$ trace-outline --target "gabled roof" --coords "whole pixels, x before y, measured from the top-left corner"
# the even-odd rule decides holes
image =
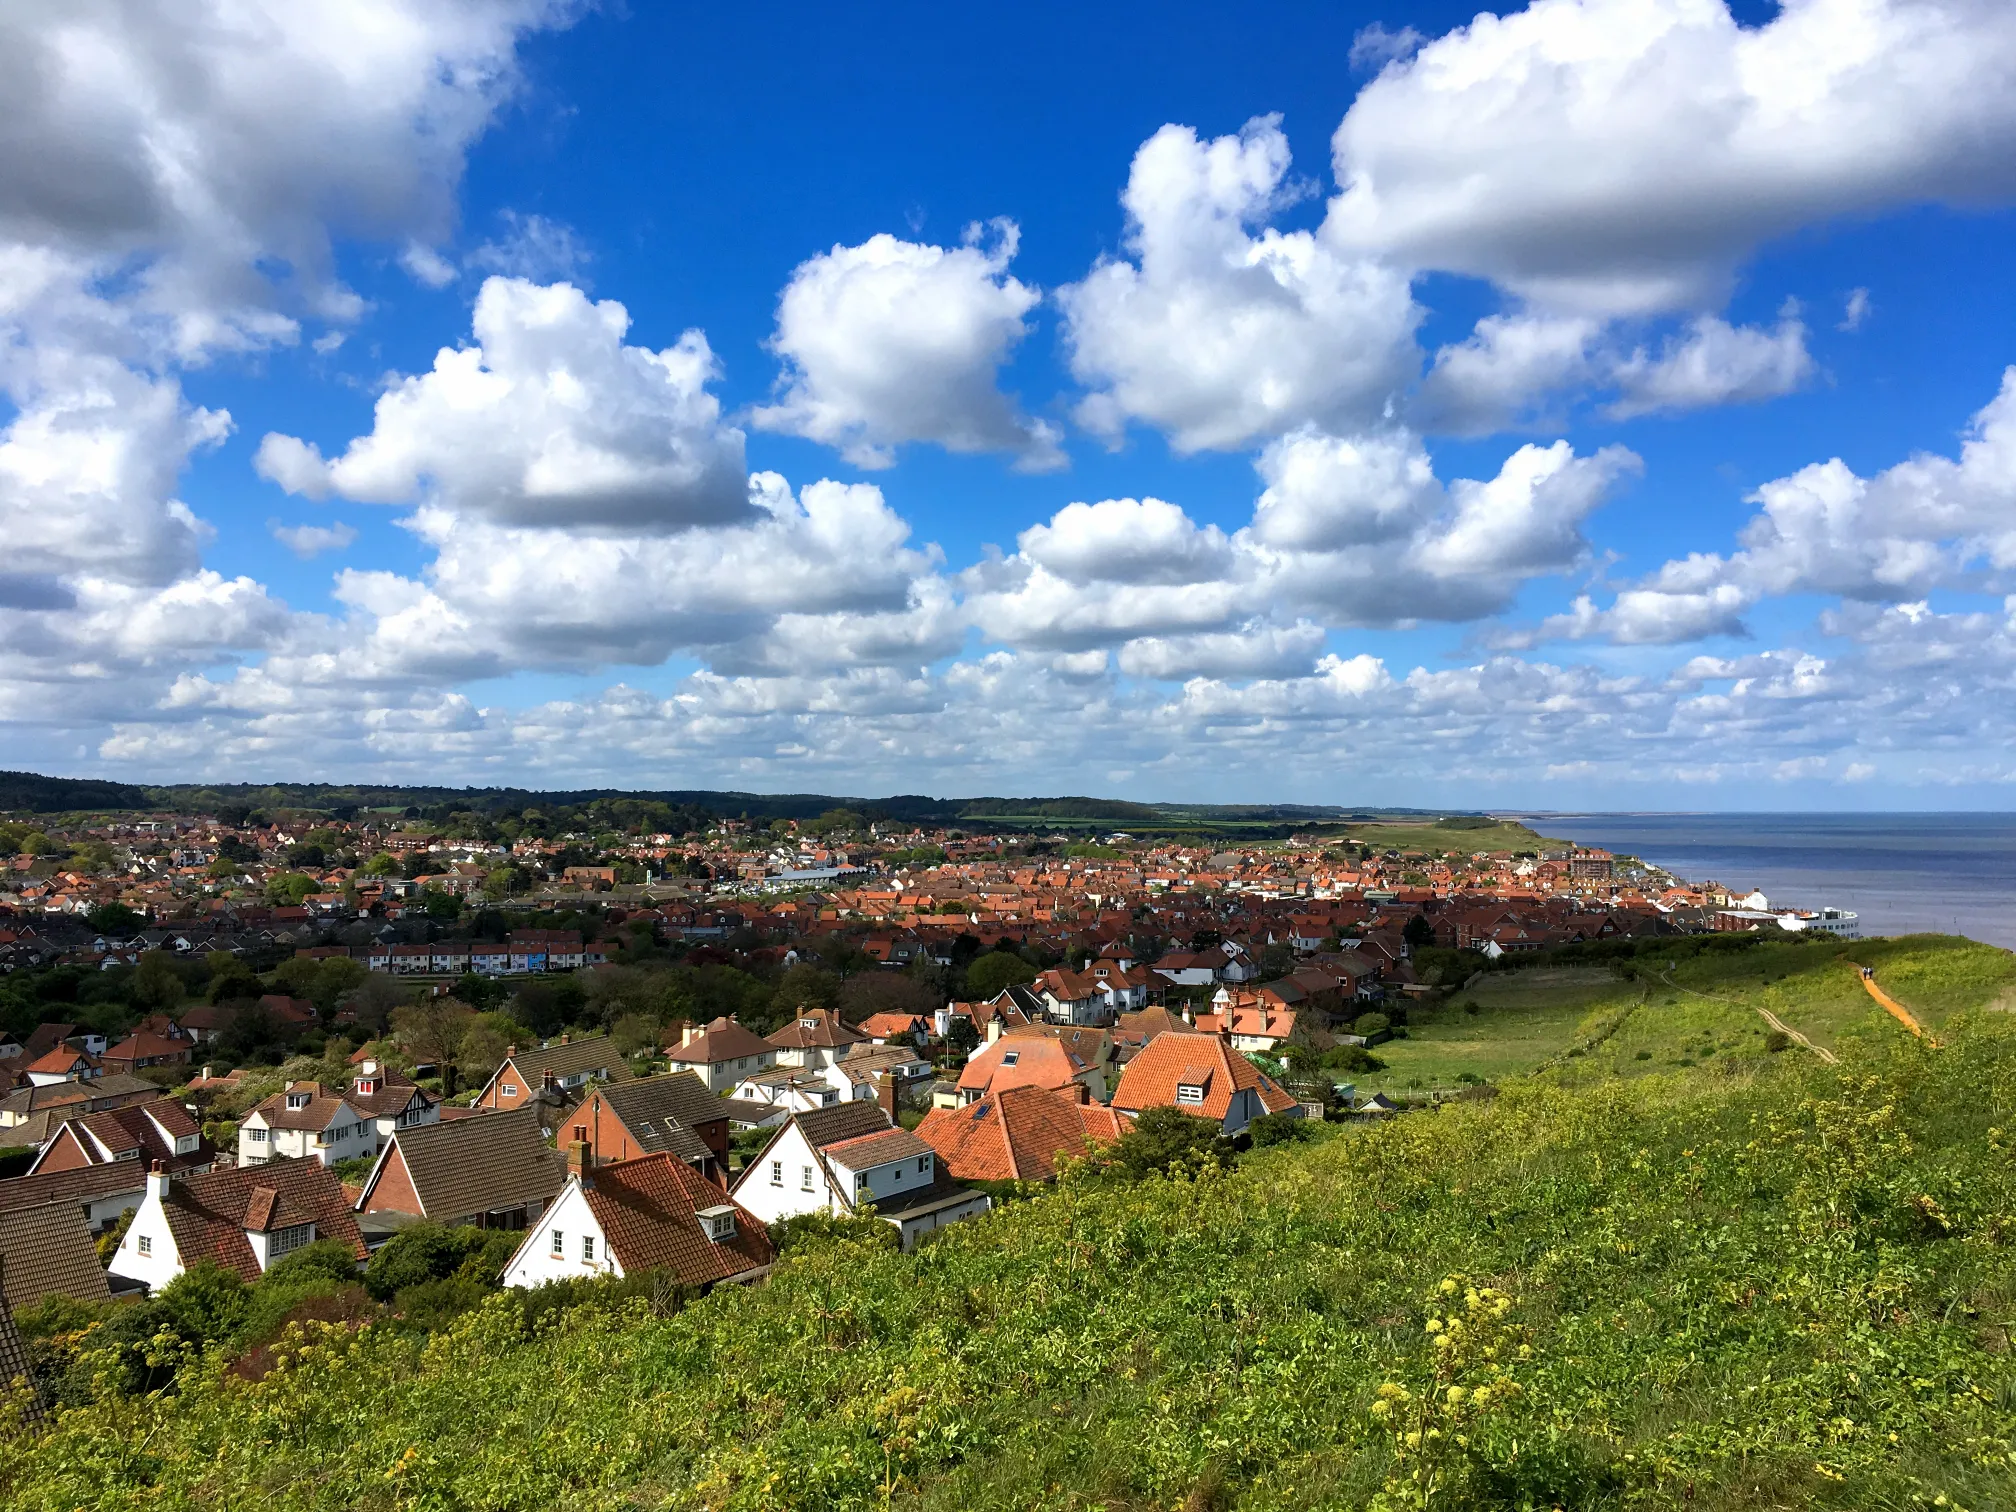
[[[379,1090],[367,1093],[360,1090],[361,1076],[352,1082],[344,1097],[352,1106],[375,1117],[391,1116],[407,1109],[417,1097],[422,1106],[429,1106],[440,1100],[403,1074],[381,1066],[376,1074]]]
[[[687,1043],[670,1045],[667,1049],[668,1059],[676,1064],[713,1064],[774,1053],[774,1047],[729,1017],[720,1017],[708,1024]]]
[[[171,1039],[159,1034],[141,1029],[108,1049],[103,1058],[108,1061],[115,1060],[131,1061],[188,1056],[191,1047],[187,1040]]]
[[[53,1293],[90,1301],[107,1300],[111,1296],[104,1269],[100,1264],[82,1207],[75,1202],[60,1201],[0,1211],[0,1259],[4,1259],[4,1299],[10,1309],[24,1308]]]
[[[670,1154],[659,1153],[596,1168],[582,1193],[611,1250],[627,1275],[646,1270],[667,1270],[685,1284],[702,1285],[758,1271],[771,1264],[775,1254],[765,1226],[712,1183]],[[735,1209],[735,1236],[718,1242],[707,1237],[696,1215],[702,1210],[724,1206]]]
[[[527,1108],[399,1130],[388,1143],[367,1181],[360,1209],[366,1205],[394,1160],[402,1160],[424,1216],[444,1223],[492,1211],[520,1207],[533,1200],[549,1200],[560,1190],[566,1174],[565,1156],[545,1145],[536,1108]]]
[[[86,1204],[144,1190],[146,1169],[143,1163],[122,1160],[0,1180],[0,1212],[58,1201],[73,1203],[81,1209]]]
[[[559,1039],[537,1049],[513,1049],[509,1059],[527,1085],[537,1088],[548,1070],[558,1079],[605,1072],[610,1081],[627,1081],[633,1075],[608,1034],[578,1039]]]
[[[868,1037],[847,1026],[836,1011],[828,1009],[801,1009],[793,1020],[765,1038],[764,1043],[777,1049],[837,1048],[861,1043]]]
[[[912,1132],[899,1127],[883,1129],[826,1144],[820,1150],[828,1161],[851,1171],[858,1172],[881,1165],[933,1154],[932,1149]]]
[[[917,1128],[916,1135],[938,1153],[942,1169],[958,1180],[1049,1180],[1055,1178],[1057,1157],[1082,1153],[1086,1139],[1105,1144],[1117,1139],[1127,1123],[1109,1108],[1080,1103],[1067,1094],[1033,1086],[1021,1086],[994,1093],[964,1108],[934,1108]]]
[[[361,1262],[367,1254],[338,1179],[313,1158],[275,1160],[261,1166],[212,1171],[172,1181],[162,1206],[183,1267],[208,1258],[236,1271],[246,1282],[256,1281],[262,1272],[245,1233],[249,1226],[258,1232],[312,1220],[318,1240],[344,1241]]]
[[[670,1075],[641,1078],[619,1085],[600,1087],[593,1093],[620,1120],[634,1142],[648,1153],[671,1153],[684,1160],[707,1160],[714,1152],[695,1131],[704,1125],[729,1119],[728,1105],[691,1071],[679,1071]]]
[[[65,1118],[52,1134],[52,1141],[69,1128],[88,1162],[95,1164],[124,1159],[140,1161],[142,1170],[155,1159],[167,1162],[171,1170],[209,1164],[216,1158],[214,1148],[201,1135],[200,1127],[181,1105],[168,1098],[154,1100]],[[189,1135],[198,1138],[192,1153],[177,1155],[174,1142]]]
[[[257,1115],[267,1127],[278,1130],[319,1132],[341,1121],[353,1122],[367,1115],[354,1107],[343,1097],[332,1092],[315,1082],[296,1082],[290,1087],[263,1100],[253,1108],[247,1116]],[[289,1106],[290,1098],[305,1097],[305,1103],[297,1107]]]
[[[1090,1063],[1056,1040],[1040,1034],[1006,1035],[974,1056],[963,1069],[957,1083],[962,1090],[986,1092],[1021,1085],[1063,1088],[1090,1069]]]
[[[1229,1111],[1235,1091],[1254,1089],[1266,1113],[1282,1112],[1295,1106],[1295,1099],[1216,1035],[1168,1035],[1151,1040],[1125,1067],[1111,1103],[1116,1110],[1133,1114],[1152,1106],[1176,1106],[1189,1113],[1222,1120]],[[1178,1085],[1203,1086],[1204,1094],[1202,1103],[1178,1103]]]
[[[795,1114],[790,1122],[798,1127],[812,1148],[819,1150],[841,1141],[889,1129],[891,1125],[888,1116],[877,1103],[863,1101],[851,1101]]]

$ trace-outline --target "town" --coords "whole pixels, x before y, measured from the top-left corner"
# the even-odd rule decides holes
[[[496,1283],[516,1287],[651,1272],[696,1287],[761,1279],[793,1221],[869,1221],[907,1250],[938,1227],[986,1214],[1007,1184],[1049,1181],[1071,1160],[1172,1159],[1296,1137],[1298,1121],[1380,1118],[1471,1091],[1475,1081],[1361,1095],[1356,1080],[1423,1009],[1504,958],[1719,931],[1854,935],[1853,915],[1796,911],[1478,815],[1359,822],[1260,841],[1145,838],[1105,826],[927,827],[843,808],[766,821],[622,799],[493,813],[471,808],[22,815],[1,825],[0,1237],[10,1307],[155,1295],[205,1266],[254,1282],[299,1250],[421,1285],[458,1273],[477,1242]]]

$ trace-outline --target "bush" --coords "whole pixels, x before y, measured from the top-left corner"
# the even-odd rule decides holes
[[[1264,1148],[1301,1141],[1313,1137],[1314,1127],[1307,1118],[1284,1112],[1265,1115],[1249,1124],[1247,1131],[1254,1148]]]
[[[842,1246],[865,1246],[872,1250],[900,1248],[900,1234],[894,1225],[872,1216],[845,1215],[811,1212],[785,1219],[770,1226],[770,1236],[778,1254],[814,1252]]]
[[[357,1263],[349,1244],[336,1240],[323,1240],[308,1245],[285,1256],[269,1267],[260,1284],[267,1287],[318,1277],[339,1283],[354,1283],[357,1279]]]
[[[410,1286],[399,1291],[394,1300],[394,1308],[406,1322],[433,1332],[445,1329],[458,1317],[479,1305],[497,1289],[472,1277],[459,1274]]]
[[[1008,951],[996,951],[976,958],[967,969],[967,993],[970,1000],[982,1001],[998,996],[1007,986],[1024,984],[1034,981],[1036,969],[1020,956]]]
[[[1190,1116],[1172,1106],[1157,1106],[1144,1110],[1127,1133],[1107,1149],[1102,1167],[1133,1180],[1160,1173],[1195,1172],[1210,1166],[1230,1167],[1233,1156],[1220,1124],[1212,1119]]]
[[[523,1238],[523,1233],[421,1223],[402,1230],[372,1257],[366,1269],[365,1284],[371,1295],[382,1302],[423,1283],[463,1275],[493,1289],[499,1282],[502,1270]]]
[[[1359,1036],[1368,1038],[1387,1031],[1391,1026],[1391,1022],[1387,1015],[1379,1012],[1369,1012],[1358,1017],[1353,1023],[1353,1032]]]
[[[1789,1034],[1784,1031],[1775,1029],[1768,1032],[1763,1045],[1768,1053],[1778,1053],[1787,1050],[1792,1044]]]

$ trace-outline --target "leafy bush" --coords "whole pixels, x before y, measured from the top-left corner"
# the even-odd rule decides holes
[[[1217,1120],[1190,1116],[1169,1105],[1146,1108],[1127,1131],[1101,1155],[1100,1166],[1133,1180],[1154,1174],[1193,1173],[1207,1168],[1229,1166],[1232,1161],[1231,1148]]]
[[[358,1265],[349,1245],[338,1240],[322,1240],[305,1246],[283,1257],[268,1267],[260,1284],[267,1287],[318,1277],[340,1283],[354,1283],[357,1279]]]
[[[1353,1032],[1357,1035],[1368,1038],[1385,1032],[1392,1026],[1388,1016],[1379,1012],[1368,1012],[1358,1017],[1353,1024]]]
[[[1263,1148],[1307,1140],[1314,1136],[1315,1126],[1306,1118],[1291,1113],[1277,1113],[1262,1116],[1249,1124],[1247,1130],[1254,1148]]]
[[[461,1226],[452,1227],[431,1223],[419,1223],[402,1230],[372,1256],[365,1273],[365,1284],[371,1295],[382,1302],[423,1283],[461,1276],[493,1288],[500,1282],[502,1271],[524,1237],[522,1233]]]

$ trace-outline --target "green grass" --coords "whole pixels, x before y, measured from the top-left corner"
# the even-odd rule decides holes
[[[1453,1088],[1465,1072],[1491,1082],[1533,1071],[1639,998],[1639,988],[1600,968],[1559,968],[1491,974],[1440,1003],[1410,1007],[1407,1037],[1382,1044],[1372,1052],[1387,1063],[1386,1069],[1356,1078],[1361,1091],[1401,1092]],[[1463,1005],[1475,1003],[1478,1012],[1468,1013]]]
[[[1472,829],[1441,828],[1431,823],[1379,823],[1351,822],[1348,838],[1353,842],[1380,850],[1417,851],[1433,854],[1450,853],[1467,856],[1475,852],[1520,851],[1567,848],[1569,841],[1545,838],[1523,824],[1503,820],[1489,827]]]

